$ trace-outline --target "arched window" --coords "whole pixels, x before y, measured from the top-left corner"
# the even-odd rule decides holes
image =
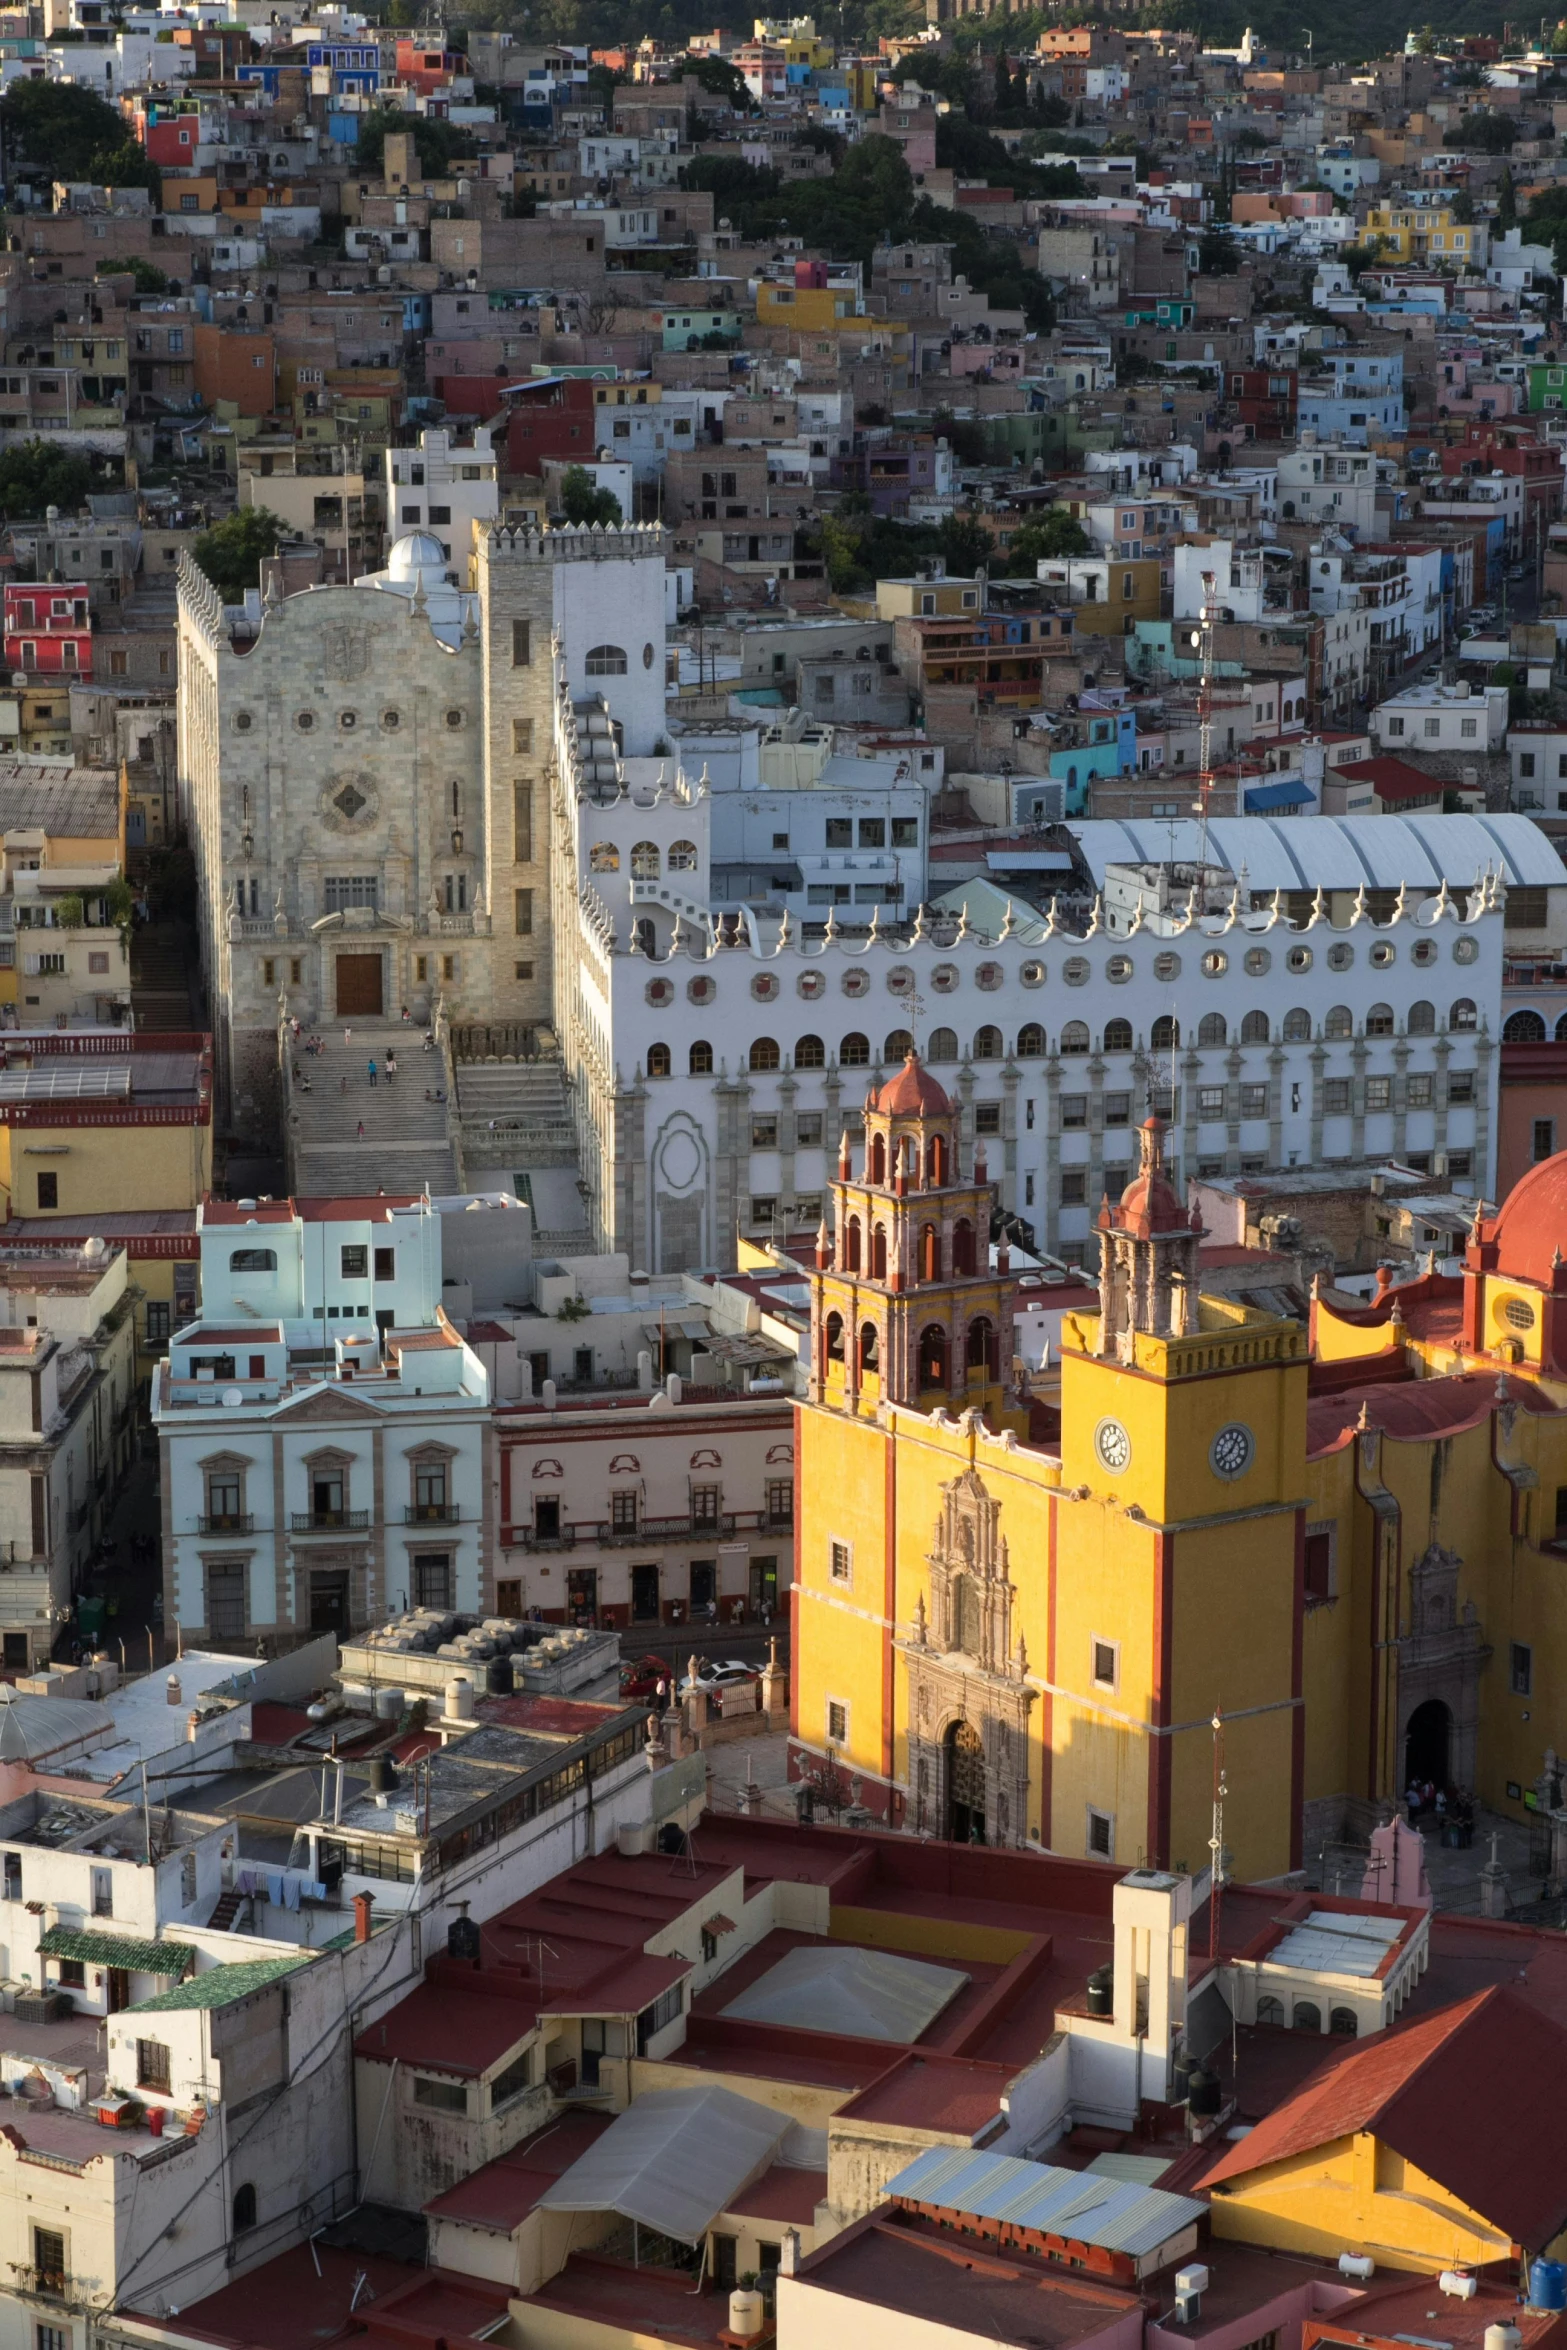
[[[857,1273],[861,1270],[862,1238],[859,1216],[850,1215],[845,1230],[844,1270]]]
[[[1090,1037],[1087,1025],[1078,1019],[1065,1024],[1061,1033],[1059,1050],[1062,1055],[1086,1055],[1090,1049]]]
[[[590,872],[596,874],[616,874],[620,868],[619,849],[613,843],[597,843],[590,847],[589,858]]]
[[[831,1360],[842,1361],[844,1353],[844,1325],[842,1315],[835,1311],[828,1315],[825,1327],[827,1358]]]
[[[1210,1013],[1203,1016],[1198,1024],[1197,1039],[1199,1047],[1218,1047],[1227,1043],[1227,1028],[1223,1014]]]
[[[660,852],[656,844],[648,841],[641,841],[634,844],[630,852],[630,869],[632,880],[655,881],[660,878],[661,868]]]
[[[868,1180],[876,1186],[884,1185],[886,1181],[886,1146],[884,1137],[878,1133],[872,1140],[869,1158]]]
[[[1567,1012],[1558,1018],[1554,1033],[1555,1041],[1567,1041]]]
[[[934,1282],[941,1280],[941,1245],[939,1232],[933,1223],[927,1223],[921,1228],[918,1252],[918,1276],[921,1280]]]
[[[1131,1051],[1133,1044],[1133,1031],[1131,1021],[1117,1016],[1106,1022],[1103,1034],[1103,1049],[1107,1054]]]
[[[971,1276],[975,1270],[975,1235],[973,1223],[966,1218],[960,1218],[954,1226],[952,1242],[952,1261],[954,1277]]]
[[[1294,1007],[1287,1012],[1283,1021],[1282,1034],[1285,1042],[1309,1041],[1311,1033],[1311,1021],[1309,1012],[1302,1007]]]
[[[970,1370],[983,1370],[994,1376],[994,1326],[987,1317],[979,1316],[969,1324],[966,1339],[966,1363]]]
[[[649,958],[656,954],[656,932],[652,917],[643,917],[635,921],[632,926],[634,950]]]
[[[884,1042],[883,1059],[889,1062],[904,1061],[914,1048],[911,1032],[900,1028],[889,1032]]]
[[[614,644],[601,644],[590,649],[586,656],[585,671],[588,676],[621,676],[628,673],[628,661],[625,649]]]
[[[1505,1022],[1502,1033],[1503,1043],[1526,1043],[1543,1042],[1546,1038],[1545,1022],[1537,1012],[1525,1010],[1512,1013]]]
[[[797,1070],[810,1069],[822,1069],[825,1065],[825,1048],[822,1038],[813,1034],[807,1034],[797,1039],[793,1056],[794,1066]]]
[[[1462,998],[1453,1003],[1449,1017],[1449,1028],[1456,1031],[1473,1031],[1477,1025],[1477,1010],[1473,999]]]
[[[1243,1015],[1240,1032],[1241,1044],[1267,1044],[1270,1035],[1268,1014],[1260,1010],[1252,1010]]]
[[[864,1067],[869,1065],[870,1053],[868,1038],[860,1032],[852,1032],[842,1039],[839,1050],[839,1062],[842,1067]]]
[[[1344,1040],[1353,1035],[1353,1018],[1351,1010],[1345,1006],[1333,1006],[1325,1015],[1323,1026],[1324,1037],[1329,1040]]]
[[[1395,1022],[1392,1006],[1382,1002],[1376,1002],[1368,1009],[1365,1016],[1365,1033],[1367,1037],[1385,1037],[1394,1034]]]
[[[859,1367],[862,1372],[873,1371],[878,1368],[878,1343],[876,1326],[868,1321],[861,1328],[859,1342]]]
[[[922,1389],[945,1388],[948,1384],[948,1357],[947,1332],[939,1325],[929,1325],[922,1331],[919,1346],[919,1384]]]
[[[712,1045],[707,1041],[697,1040],[689,1047],[688,1068],[690,1075],[712,1074],[714,1065]]]
[[[1292,2026],[1296,2031],[1307,2031],[1320,2034],[1322,2029],[1321,2010],[1317,2004],[1310,2001],[1296,2000],[1293,2005]]]
[[[1436,1025],[1435,1005],[1428,1000],[1418,999],[1409,1006],[1407,1017],[1407,1033],[1411,1035],[1430,1035],[1434,1033]]]
[[[1358,2019],[1355,2011],[1351,2008],[1336,2005],[1330,2010],[1329,2021],[1330,2033],[1347,2036],[1358,2036]]]
[[[1277,1997],[1265,1994],[1257,2000],[1256,2020],[1259,2025],[1283,2026],[1284,2017],[1282,2001]]]
[[[925,1177],[927,1184],[933,1187],[942,1187],[948,1179],[948,1151],[945,1137],[938,1134],[931,1136],[927,1143]]]
[[[944,1064],[957,1062],[958,1058],[958,1042],[955,1030],[947,1027],[939,1027],[930,1033],[926,1056],[927,1062]]]
[[[1179,1022],[1172,1015],[1161,1015],[1153,1021],[1150,1036],[1151,1049],[1157,1052],[1179,1047],[1180,1040]]]
[[[254,1273],[275,1271],[277,1267],[277,1257],[274,1249],[248,1247],[232,1250],[230,1258],[230,1273]]]
[[[252,2183],[246,2182],[236,2188],[232,2201],[233,2229],[235,2234],[246,2232],[254,2228],[257,2223],[257,2204],[256,2189]]]
[[[1042,1024],[1031,1022],[1023,1025],[1019,1030],[1016,1043],[1016,1054],[1018,1058],[1039,1058],[1044,1056],[1046,1049],[1046,1033]]]
[[[672,1068],[671,1052],[668,1044],[656,1043],[648,1047],[646,1066],[648,1077],[664,1078],[670,1076]]]
[[[696,870],[698,862],[698,853],[695,843],[681,839],[670,844],[667,855],[667,867],[670,872],[687,872]]]
[[[759,1037],[753,1040],[749,1054],[749,1067],[752,1072],[777,1071],[780,1066],[781,1058],[779,1046],[773,1038]]]
[[[870,1274],[873,1280],[885,1281],[887,1277],[888,1259],[888,1243],[886,1227],[878,1223],[872,1230]]]
[[[1002,1033],[998,1027],[988,1025],[980,1028],[975,1035],[973,1045],[973,1058],[977,1061],[994,1061],[1003,1058],[1003,1046]]]

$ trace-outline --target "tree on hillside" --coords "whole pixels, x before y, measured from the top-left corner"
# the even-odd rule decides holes
[[[258,586],[260,562],[276,552],[280,534],[278,518],[265,508],[241,508],[198,536],[192,548],[193,557],[226,603],[241,604],[247,591]]]
[[[51,505],[73,514],[82,504],[93,483],[92,468],[86,459],[44,439],[33,439],[10,447],[0,454],[0,506],[10,518],[41,515]]]
[[[158,196],[162,179],[142,148],[128,136],[126,124],[118,112],[94,93],[70,83],[29,79],[12,82],[0,103],[0,124],[12,169],[18,176],[126,187],[141,186]]]
[[[397,108],[377,108],[362,116],[355,153],[355,167],[362,171],[383,172],[385,140],[389,133],[409,132],[413,135],[419,167],[428,177],[444,177],[455,158],[471,152],[471,141],[462,129],[435,118],[408,114]]]
[[[1091,552],[1091,543],[1081,525],[1065,512],[1064,508],[1053,507],[1037,517],[1028,519],[1014,531],[1007,551],[1006,570],[1013,576],[1034,576],[1038,560],[1084,555]]]

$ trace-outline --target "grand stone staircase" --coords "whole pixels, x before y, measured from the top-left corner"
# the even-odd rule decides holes
[[[456,1061],[455,1071],[464,1161],[468,1166],[523,1167],[574,1165],[578,1150],[560,1061],[552,1057],[535,1060],[495,1059]]]
[[[288,1138],[291,1189],[303,1196],[417,1192],[426,1186],[435,1196],[460,1190],[457,1162],[448,1133],[448,1105],[424,1097],[446,1087],[440,1054],[422,1050],[420,1032],[397,1023],[353,1022],[351,1044],[345,1048],[341,1026],[324,1031],[326,1051],[314,1060],[296,1049],[291,1058],[301,1077],[289,1085]],[[398,1077],[389,1084],[384,1074],[388,1052],[396,1053]],[[374,1088],[369,1085],[365,1068],[373,1056],[381,1073]],[[356,1134],[361,1120],[365,1130],[363,1141]]]

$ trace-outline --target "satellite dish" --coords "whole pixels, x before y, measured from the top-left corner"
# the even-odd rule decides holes
[[[236,1387],[227,1387],[223,1392],[221,1400],[222,1404],[225,1408],[234,1408],[241,1407],[245,1401],[243,1389]]]

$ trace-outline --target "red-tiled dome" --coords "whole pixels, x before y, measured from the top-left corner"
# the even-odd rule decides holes
[[[1515,1186],[1494,1220],[1484,1230],[1483,1237],[1497,1246],[1495,1272],[1548,1289],[1553,1281],[1553,1260],[1559,1251],[1567,1255],[1567,1152],[1560,1152],[1532,1167]]]
[[[953,1102],[912,1051],[900,1071],[872,1097],[872,1108],[881,1114],[891,1116],[952,1115]]]
[[[1101,1213],[1100,1226],[1135,1233],[1144,1237],[1174,1232],[1191,1222],[1163,1167],[1164,1122],[1154,1114],[1145,1121],[1139,1132],[1142,1165],[1107,1216]]]

